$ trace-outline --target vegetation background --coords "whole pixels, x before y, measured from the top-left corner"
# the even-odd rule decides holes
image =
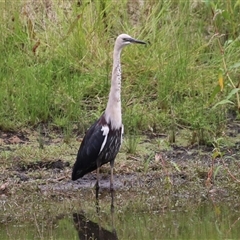
[[[0,1],[0,25],[0,129],[4,131],[18,131],[24,128],[37,128],[43,126],[50,129],[62,130],[66,140],[74,132],[82,135],[87,128],[104,110],[107,101],[110,83],[113,44],[117,35],[123,32],[149,43],[147,47],[130,46],[122,54],[123,82],[122,96],[123,117],[126,133],[133,136],[148,133],[155,135],[166,134],[170,142],[175,142],[178,137],[178,130],[187,130],[185,137],[190,144],[211,144],[215,138],[223,136],[229,119],[239,118],[240,104],[238,94],[239,89],[240,45],[239,33],[240,1],[225,0],[159,1],[128,0],[118,1],[100,0],[96,1],[50,0],[33,1]]]
[[[195,239],[197,235],[201,239],[239,239],[239,205],[240,113],[239,87],[240,81],[240,24],[240,0],[66,0],[0,0],[0,188],[0,237],[7,239],[35,239],[79,238],[73,224],[72,213],[83,209],[91,219],[108,230],[113,219],[109,211],[110,204],[109,183],[109,165],[101,167],[101,218],[96,215],[94,186],[95,182],[94,173],[87,176],[85,180],[75,183],[69,180],[79,144],[75,136],[82,136],[91,123],[101,115],[105,108],[109,93],[114,41],[119,34],[125,33],[149,43],[146,47],[131,45],[122,51],[122,100],[125,140],[115,164],[116,197],[115,224],[119,239],[153,239],[159,236],[175,239]]]

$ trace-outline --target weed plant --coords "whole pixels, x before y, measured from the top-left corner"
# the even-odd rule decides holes
[[[199,143],[204,143],[220,135],[225,127],[229,109],[237,112],[237,102],[234,98],[238,91],[231,95],[231,104],[220,104],[213,108],[218,103],[227,98],[233,88],[238,88],[239,62],[239,2],[214,0],[202,1],[145,1],[142,5],[136,1],[109,1],[105,0],[92,1],[10,1],[1,2],[0,27],[0,130],[19,130],[24,127],[37,127],[42,124],[61,129],[69,135],[72,131],[84,132],[89,125],[103,112],[106,105],[110,83],[113,44],[117,35],[124,32],[149,43],[146,48],[131,46],[123,51],[122,57],[123,79],[122,99],[124,125],[127,134],[141,134],[151,129],[155,132],[176,134],[178,128],[187,128]],[[232,85],[227,77],[231,77]]]

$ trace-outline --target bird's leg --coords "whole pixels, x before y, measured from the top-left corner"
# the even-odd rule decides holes
[[[111,170],[110,185],[111,199],[111,212],[115,211],[114,210],[114,193],[113,178],[113,173],[114,161],[112,161],[110,162]]]
[[[113,192],[114,191],[113,180],[113,175],[114,161],[112,161],[110,162],[111,170],[110,184],[110,191]]]
[[[99,197],[98,199],[99,191],[99,167],[97,167],[97,180],[95,185],[96,195],[96,210],[98,214],[100,209],[99,206]]]
[[[98,201],[99,187],[99,167],[97,167],[97,180],[95,185],[96,193],[96,198]]]
[[[114,211],[114,191],[111,191],[111,213],[115,212]]]

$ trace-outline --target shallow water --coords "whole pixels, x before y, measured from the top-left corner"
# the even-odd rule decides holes
[[[161,206],[147,209],[144,202],[143,207],[134,205],[135,197],[134,193],[129,200],[129,193],[116,193],[115,198],[115,209],[111,211],[108,193],[104,194],[101,195],[99,204],[100,208],[99,212],[96,211],[95,201],[83,200],[86,195],[79,201],[85,201],[82,208],[74,206],[72,209],[53,216],[49,215],[47,209],[45,212],[39,211],[37,207],[33,212],[33,220],[24,222],[17,222],[11,221],[0,225],[0,239],[103,239],[101,240],[114,239],[175,239],[240,239],[240,209],[238,204],[232,206],[228,203],[216,204],[209,200],[196,204],[185,206],[178,206],[176,202],[170,207]],[[120,205],[124,199],[132,202],[132,205]]]

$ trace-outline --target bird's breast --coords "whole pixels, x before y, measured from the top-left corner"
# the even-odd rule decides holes
[[[111,124],[111,129],[116,130],[116,129],[120,129],[122,126],[122,118],[121,107],[121,103],[119,102],[115,102],[114,106],[109,105],[105,112],[106,123],[107,122],[110,126]]]

